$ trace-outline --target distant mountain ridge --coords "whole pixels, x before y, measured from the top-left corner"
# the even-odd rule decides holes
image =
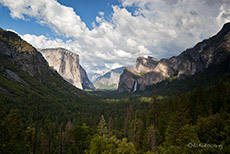
[[[30,96],[41,99],[51,97],[55,95],[55,98],[61,97],[77,97],[86,95],[84,92],[76,88],[67,82],[55,71],[50,67],[49,67],[47,62],[44,58],[41,53],[37,51],[34,47],[25,41],[20,38],[16,33],[9,31],[4,30],[0,28],[0,93],[12,98],[26,98]]]
[[[54,68],[64,79],[76,87],[80,89],[95,89],[94,86],[88,78],[86,71],[83,68],[80,64],[79,61],[79,55],[76,54],[71,52],[66,49],[62,48],[48,48],[46,49],[38,49],[39,53],[40,51],[41,53],[48,62],[49,66]]]
[[[96,89],[101,90],[116,90],[118,87],[119,80],[120,76],[125,68],[126,67],[121,67],[119,68],[113,69],[110,71],[101,76],[99,76],[94,82],[94,86],[95,84]]]
[[[152,62],[148,59],[141,57],[137,58],[136,64],[131,68],[126,68],[122,74],[119,81],[118,92],[133,92],[137,90],[144,91],[147,87],[160,82],[168,78],[183,78],[186,76],[190,76],[202,71],[206,69],[211,65],[216,65],[221,63],[226,60],[229,60],[230,54],[230,23],[226,23],[220,31],[214,36],[199,43],[192,48],[186,50],[179,55],[166,59],[162,59],[158,61],[154,59]],[[137,86],[134,85],[137,84]]]

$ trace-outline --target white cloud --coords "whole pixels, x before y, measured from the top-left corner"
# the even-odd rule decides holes
[[[104,65],[109,69],[113,69],[117,68],[122,67],[122,65],[118,63],[114,63],[110,64],[112,63],[108,63]]]
[[[222,6],[221,4],[220,11],[220,12],[216,19],[219,25],[220,25],[224,22],[225,24],[225,22],[229,22],[230,20],[230,3],[229,5],[223,4]]]
[[[129,53],[122,50],[115,50],[115,52],[117,55],[118,56],[122,58],[125,57],[129,58],[127,57],[131,57],[133,56]]]
[[[13,18],[25,19],[27,17],[25,16],[35,17],[41,24],[45,24],[52,28],[56,32],[60,34],[63,34],[68,37],[74,37],[76,38],[88,31],[88,29],[85,24],[85,23],[81,21],[80,16],[79,16],[74,12],[73,8],[64,6],[59,3],[55,0],[0,0],[1,3],[6,6],[10,9],[10,13]]]
[[[113,6],[113,13],[110,21],[104,19],[104,12],[98,12],[99,16],[95,19],[98,25],[94,24],[93,29],[89,30],[76,12],[70,7],[63,6],[55,0],[16,0],[0,0],[3,5],[8,7],[13,18],[28,20],[27,17],[36,18],[42,24],[46,24],[58,34],[72,38],[67,41],[59,39],[50,39],[43,35],[39,36],[28,34],[21,36],[26,40],[38,48],[57,47],[64,47],[80,55],[81,63],[88,72],[99,72],[122,66],[130,66],[138,56],[145,56],[150,55],[159,58],[167,57],[178,54],[187,48],[191,47],[203,38],[207,38],[216,33],[224,23],[230,21],[230,0],[144,0],[120,0],[122,7],[118,6]],[[128,11],[127,7],[134,7],[137,9],[134,13]]]
[[[29,42],[34,46],[38,48],[44,48],[55,47],[53,48],[58,47],[68,48],[70,47],[66,44],[70,44],[71,42],[72,41],[67,41],[68,43],[63,42],[61,39],[53,39],[55,40],[50,39],[43,35],[38,36],[34,35],[27,34],[20,36],[23,37],[21,38],[28,41]]]
[[[100,10],[99,14],[100,16],[104,16],[104,12],[101,12]]]

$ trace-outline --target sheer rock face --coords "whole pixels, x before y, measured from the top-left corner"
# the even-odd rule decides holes
[[[21,69],[26,72],[40,81],[45,81],[47,75],[51,73],[50,72],[47,62],[43,57],[40,52],[36,52],[38,51],[32,46],[25,41],[20,38],[16,33],[10,31],[6,31],[0,28],[0,54],[2,55],[6,55],[8,60]],[[12,74],[10,70],[5,73],[9,75],[7,76],[13,77],[15,80],[17,77],[18,81],[20,80],[18,79],[16,74],[13,73]]]
[[[0,54],[10,56],[10,61],[18,67],[32,76],[40,80],[42,80],[44,77],[42,73],[44,68],[45,70],[47,66],[47,61],[46,61],[41,54],[42,53],[37,52],[35,48],[32,51],[26,52],[19,51],[17,48],[10,46],[6,43],[0,40]],[[35,64],[37,65],[34,65]]]
[[[80,65],[80,74],[82,86],[83,89],[95,89],[95,87],[94,86],[88,78],[87,74],[83,67]]]
[[[220,32],[216,35],[210,38],[199,43],[192,48],[186,50],[176,57],[172,57],[168,59],[162,59],[158,61],[153,58],[148,58],[148,59],[141,57],[137,58],[136,64],[131,68],[126,68],[120,78],[118,89],[119,92],[132,92],[136,80],[138,84],[137,89],[142,91],[146,89],[146,87],[155,84],[164,80],[172,76],[177,76],[178,78],[182,78],[186,76],[193,75],[198,72],[202,71],[212,65],[220,64],[222,62],[230,59],[230,23],[226,23],[223,27]]]
[[[51,48],[49,49],[40,49],[37,51],[41,52],[44,57],[48,62],[49,66],[54,68],[64,79],[76,87],[80,89],[94,89],[94,87],[93,85],[88,78],[86,73],[85,71],[79,63],[79,56],[65,49],[61,48]]]
[[[7,96],[12,97],[26,96],[29,91],[31,96],[36,96],[41,99],[47,92],[47,95],[52,96],[56,94],[62,97],[67,97],[75,95],[78,97],[86,96],[86,93],[76,88],[64,80],[53,68],[49,67],[48,63],[45,59],[40,52],[31,45],[25,41],[20,38],[16,33],[10,31],[4,30],[0,28],[0,76],[4,79],[11,80],[8,82],[13,84],[11,85],[7,85],[2,82],[0,86],[0,91],[6,94]],[[13,83],[18,83],[18,85],[14,87]],[[20,89],[16,89],[14,88],[20,85]],[[17,91],[20,90],[20,93]]]
[[[153,57],[148,56],[150,57],[146,58],[142,57],[138,57],[134,66],[133,67],[133,71],[137,73],[145,73],[149,72],[154,69],[157,65],[158,64],[158,60]]]
[[[117,68],[110,71],[99,77],[95,80],[94,84],[96,88],[96,89],[111,90],[116,90],[118,88],[118,84],[119,82],[120,76],[122,73],[124,69],[124,67],[120,67],[122,68]]]

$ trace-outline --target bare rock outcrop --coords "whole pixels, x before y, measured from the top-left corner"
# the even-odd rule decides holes
[[[94,87],[90,80],[88,79],[86,71],[83,68],[80,64],[79,61],[79,57],[78,55],[67,50],[63,48],[49,48],[47,49],[38,49],[38,51],[42,53],[42,54],[47,61],[50,67],[52,67],[67,81],[76,87],[80,89],[94,89]]]
[[[186,76],[194,75],[196,73],[204,70],[211,65],[216,65],[221,63],[226,60],[230,60],[230,23],[226,23],[220,31],[214,36],[210,38],[199,43],[192,48],[186,50],[179,55],[172,57],[168,59],[161,59],[160,61],[154,60],[149,60],[149,58],[138,57],[136,63],[132,68],[126,68],[120,78],[118,89],[119,92],[133,92],[137,90],[141,90],[142,91],[146,89],[146,87],[155,84],[164,80],[170,77],[175,76],[178,78],[182,78]],[[137,82],[137,88],[134,86]]]
[[[106,73],[100,76],[95,80],[94,84],[96,88],[96,89],[107,90],[117,90],[120,77],[120,76],[122,73],[124,69],[124,67],[120,67],[120,68],[113,69]]]

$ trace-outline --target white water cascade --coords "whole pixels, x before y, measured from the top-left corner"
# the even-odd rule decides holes
[[[134,82],[134,87],[132,93],[134,93],[137,89],[137,85],[138,83],[136,79]]]

